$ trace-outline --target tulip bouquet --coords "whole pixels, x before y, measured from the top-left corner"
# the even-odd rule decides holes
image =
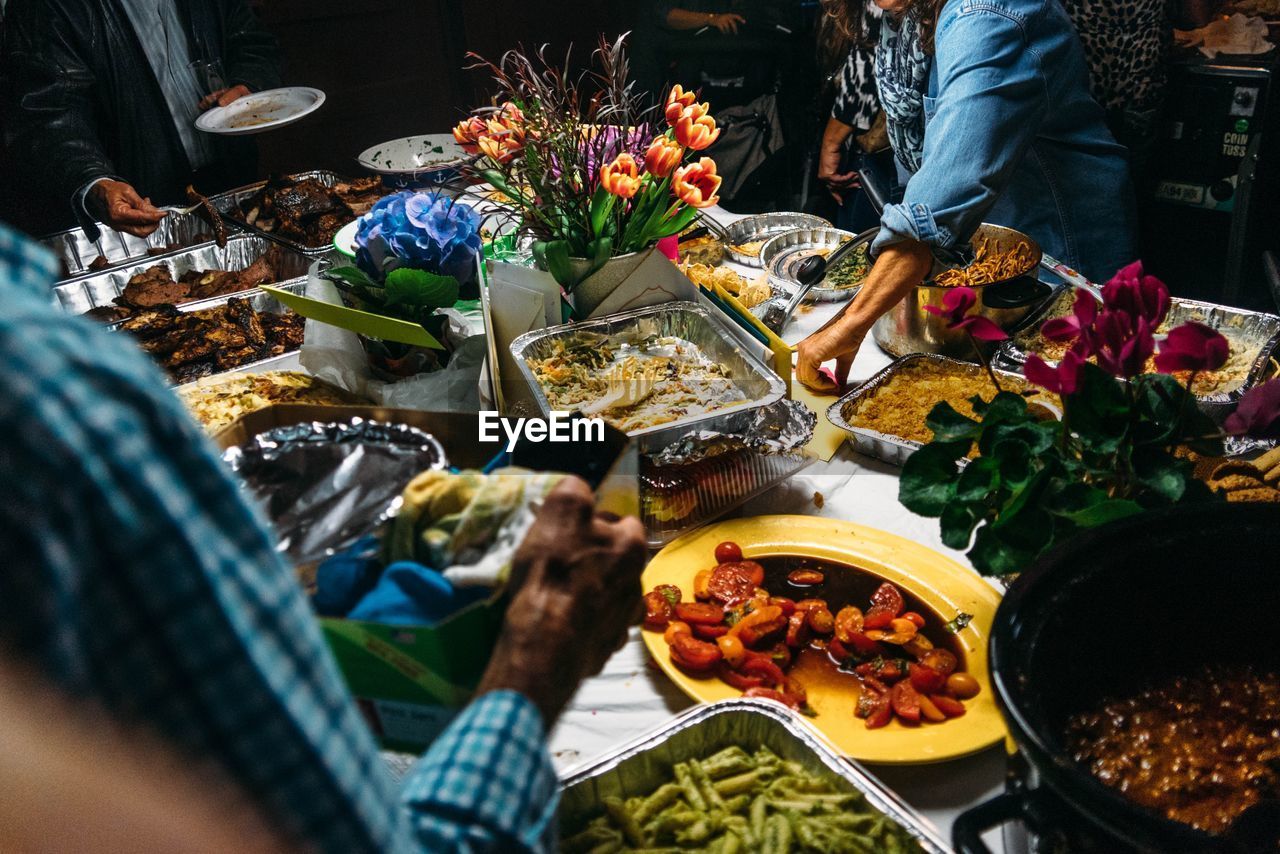
[[[1020,395],[997,388],[990,400],[973,399],[976,418],[965,417],[944,402],[937,405],[926,420],[935,438],[905,462],[899,499],[913,513],[940,519],[942,541],[951,548],[965,549],[974,566],[984,574],[1003,575],[1020,571],[1042,552],[1080,530],[1157,507],[1217,498],[1192,475],[1193,464],[1177,451],[1185,447],[1207,455],[1221,454],[1221,441],[1229,435],[1280,439],[1280,379],[1250,389],[1221,429],[1197,407],[1192,388],[1197,372],[1221,369],[1229,357],[1229,343],[1219,332],[1194,321],[1173,329],[1157,344],[1157,333],[1171,302],[1166,286],[1136,263],[1123,269],[1103,287],[1101,306],[1089,294],[1079,293],[1071,316],[1046,321],[1041,331],[1050,340],[1073,342],[1056,367],[1032,354],[1023,369],[1029,381],[1061,397],[1063,419],[1045,421]],[[990,340],[1004,336],[967,315],[977,296],[960,287],[941,311],[950,326]],[[978,457],[961,464],[977,445]],[[1153,355],[1156,373],[1146,372]]]
[[[720,133],[707,105],[677,85],[670,93],[661,112],[635,92],[627,80],[627,62],[622,39],[604,43],[592,55],[598,69],[575,79],[538,53],[533,60],[518,51],[507,52],[497,64],[470,55],[491,72],[501,94],[502,106],[479,111],[454,129],[454,137],[467,151],[481,155],[473,167],[477,176],[498,189],[523,226],[535,236],[534,257],[568,292],[613,257],[644,249],[688,226],[701,208],[716,204],[721,180],[713,160],[699,154],[715,142]]]

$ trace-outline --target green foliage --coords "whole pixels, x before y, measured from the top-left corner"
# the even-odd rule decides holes
[[[376,282],[357,266],[348,266],[330,269],[325,275],[360,310],[421,324],[440,341],[445,318],[436,314],[436,309],[452,307],[459,297],[459,284],[456,278],[413,268],[397,268],[386,274],[384,282]]]
[[[939,519],[942,540],[947,547],[964,550],[976,568],[987,576],[1022,572],[1038,555],[1079,531],[1161,506],[1216,499],[1206,486],[1192,477],[1192,463],[1173,455],[1173,448],[1186,443],[1206,453],[1219,452],[1215,426],[1197,407],[1189,391],[1168,375],[1142,375],[1125,384],[1092,365],[1086,365],[1077,392],[1063,399],[1063,420],[1046,419],[1046,413],[1017,394],[1001,391],[989,401],[973,398],[975,418],[968,418],[943,402],[934,407],[926,421],[935,438],[905,461],[898,500],[915,514]]]

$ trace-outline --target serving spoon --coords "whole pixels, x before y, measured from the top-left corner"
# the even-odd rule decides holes
[[[769,302],[760,321],[776,334],[780,334],[786,323],[811,289],[825,278],[827,271],[835,267],[846,257],[865,242],[852,237],[826,256],[812,255],[802,260],[793,274],[798,286],[787,301],[781,304],[776,300]]]

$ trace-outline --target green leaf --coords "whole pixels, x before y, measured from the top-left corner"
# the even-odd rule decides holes
[[[1079,435],[1083,443],[1092,451],[1099,454],[1113,454],[1124,441],[1130,422],[1130,409],[1124,388],[1118,380],[1091,363],[1082,365],[1081,382],[1076,393],[1066,399],[1068,426]]]
[[[974,538],[974,544],[967,554],[974,566],[981,574],[1001,576],[1021,572],[1036,555],[1005,540],[998,531],[987,525],[978,529]]]
[[[984,502],[999,489],[1001,481],[1000,474],[1000,465],[999,460],[983,457],[971,462],[961,473],[957,481],[955,492],[956,499],[962,503]]]
[[[916,451],[905,462],[900,480],[899,501],[911,512],[927,517],[939,517],[953,497],[957,472],[956,460],[966,452],[969,443],[945,443],[935,442]]]
[[[420,269],[402,267],[392,271],[385,277],[386,306],[402,305],[426,309],[432,309],[452,306],[458,299],[459,285],[455,277],[436,274]]]
[[[354,266],[345,266],[328,269],[321,277],[334,281],[339,281],[355,287],[372,288],[380,288],[361,268]]]
[[[1135,474],[1141,484],[1165,502],[1170,503],[1177,503],[1185,494],[1187,483],[1191,478],[1191,466],[1186,462],[1175,458],[1162,448],[1147,447],[1135,449],[1132,459]]]
[[[1117,499],[1109,498],[1073,514],[1069,517],[1075,524],[1086,528],[1095,527],[1112,521],[1141,513],[1144,509],[1136,502],[1126,499]]]
[[[994,444],[989,453],[985,453],[982,459],[990,459],[997,465],[1003,484],[1011,490],[1016,490],[1024,486],[1034,477],[1038,470],[1033,465],[1033,455],[1029,446],[1017,437],[1001,439]]]
[[[944,401],[935,405],[927,416],[925,424],[933,433],[934,440],[944,442],[966,439],[975,439],[981,434],[981,424],[977,421],[969,418],[956,411],[950,404]]]
[[[582,279],[575,275],[570,259],[569,248],[567,241],[561,240],[554,240],[545,242],[543,249],[546,268],[556,281],[567,290],[572,290]]]
[[[940,521],[941,540],[945,546],[959,550],[967,548],[971,541],[974,528],[980,519],[971,506],[960,501],[954,501],[947,504],[941,514]]]
[[[1022,396],[1010,392],[1000,391],[990,402],[984,402],[980,397],[971,398],[975,413],[981,417],[984,424],[993,424],[1005,421],[1020,421],[1027,412],[1027,402]]]

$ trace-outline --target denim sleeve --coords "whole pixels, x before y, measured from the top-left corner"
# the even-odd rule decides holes
[[[1047,86],[1040,55],[1028,39],[1021,17],[1001,9],[997,4],[980,0],[943,14],[937,41],[937,97],[924,102],[928,122],[920,170],[908,180],[903,203],[886,206],[874,250],[908,240],[915,240],[946,249],[968,239],[999,198],[1036,137],[1047,111]]]
[[[401,800],[408,811],[418,852],[550,852],[556,849],[558,790],[557,778],[545,745],[542,716],[529,700],[517,692],[501,691],[483,695],[468,706],[422,757],[403,786]]]

